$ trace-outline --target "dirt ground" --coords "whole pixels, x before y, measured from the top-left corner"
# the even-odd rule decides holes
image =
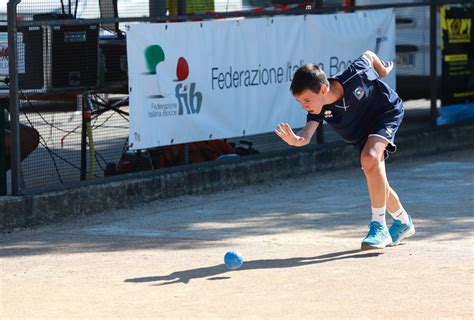
[[[387,165],[391,183],[414,220],[417,234],[400,245],[381,250],[359,251],[360,243],[367,232],[370,210],[364,178],[360,169],[332,171],[214,194],[191,196],[150,203],[128,210],[118,210],[70,219],[50,225],[0,234],[0,318],[5,319],[335,319],[358,318],[383,319],[474,319],[474,248],[473,244],[474,190],[474,149],[411,160],[392,159]],[[241,269],[228,271],[223,263],[225,251],[237,249],[245,259]]]

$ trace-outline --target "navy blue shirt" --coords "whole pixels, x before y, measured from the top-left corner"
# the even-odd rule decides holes
[[[312,121],[322,122],[324,120],[344,139],[346,143],[355,144],[368,137],[373,126],[383,114],[397,112],[403,112],[402,100],[398,97],[397,93],[385,83],[379,79],[379,76],[373,66],[371,57],[367,55],[362,55],[357,59],[346,69],[332,78],[329,78],[337,81],[342,85],[344,92],[343,97],[339,100],[332,104],[324,105],[319,114],[307,114],[307,122]]]

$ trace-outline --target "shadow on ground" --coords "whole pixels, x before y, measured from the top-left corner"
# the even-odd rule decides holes
[[[229,279],[231,272],[235,272],[247,270],[268,269],[275,269],[290,268],[329,262],[346,259],[355,259],[376,257],[383,253],[378,251],[370,252],[361,252],[361,250],[349,250],[321,255],[312,257],[299,257],[284,259],[268,259],[245,261],[241,268],[232,271],[227,269],[224,264],[216,265],[211,266],[174,272],[168,275],[162,276],[152,276],[136,278],[126,279],[125,282],[132,283],[152,283],[159,286],[181,283],[189,283],[191,279],[208,278],[207,280],[222,280]],[[221,276],[221,275],[229,274],[229,276]]]

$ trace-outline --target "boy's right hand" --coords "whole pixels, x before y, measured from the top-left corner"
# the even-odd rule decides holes
[[[305,140],[301,137],[296,135],[293,131],[288,123],[280,123],[274,132],[283,140],[289,145],[294,146],[298,146],[300,141]]]

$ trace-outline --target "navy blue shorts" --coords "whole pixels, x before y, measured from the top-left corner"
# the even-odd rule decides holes
[[[395,136],[402,121],[404,116],[404,112],[403,108],[395,108],[383,113],[377,117],[369,128],[367,135],[364,139],[352,145],[358,150],[359,154],[361,153],[367,141],[368,137],[372,136],[376,136],[380,137],[388,142],[385,152],[385,158],[388,158],[388,153],[392,153],[396,151],[396,146],[394,142]]]

